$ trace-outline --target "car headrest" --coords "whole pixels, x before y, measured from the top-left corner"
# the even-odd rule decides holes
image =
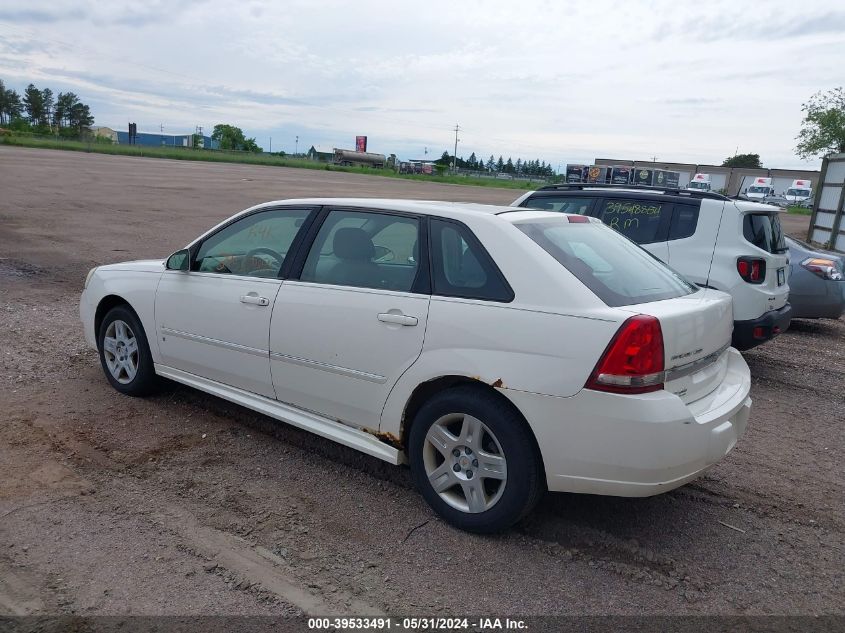
[[[361,261],[370,261],[373,259],[375,252],[373,243],[369,236],[363,229],[351,227],[339,228],[335,233],[333,240],[333,250],[335,255],[342,259]]]

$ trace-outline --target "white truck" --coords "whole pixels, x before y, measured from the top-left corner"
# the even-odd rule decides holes
[[[703,191],[711,191],[711,178],[710,174],[696,173],[688,184],[686,188],[690,190]]]
[[[791,186],[786,192],[784,196],[790,204],[800,204],[812,200],[812,184],[810,180],[802,179],[793,181]]]
[[[761,201],[765,198],[774,194],[773,179],[768,177],[754,177],[751,185],[747,187],[744,194],[747,199],[755,201]]]

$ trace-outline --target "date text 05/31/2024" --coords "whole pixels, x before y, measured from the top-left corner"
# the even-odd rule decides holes
[[[489,617],[489,618],[410,617],[401,618],[379,617],[335,617],[331,618],[308,618],[308,630],[370,630],[377,631],[398,630],[465,630],[470,629],[479,630],[527,630],[527,624],[524,620],[518,619]]]

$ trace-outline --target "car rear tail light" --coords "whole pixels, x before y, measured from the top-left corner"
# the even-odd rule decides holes
[[[806,258],[801,264],[805,269],[824,279],[834,280],[838,281],[843,280],[843,276],[842,272],[839,268],[836,261],[830,259],[820,258]]]
[[[655,317],[647,315],[636,315],[626,320],[613,337],[586,384],[584,388],[615,393],[637,394],[662,390],[665,378],[664,367],[664,351],[662,331],[659,321]]]
[[[741,278],[748,283],[757,284],[761,284],[765,280],[766,268],[766,263],[764,259],[747,257],[740,257],[737,261],[737,270]]]

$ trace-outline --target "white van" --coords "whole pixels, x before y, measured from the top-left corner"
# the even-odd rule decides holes
[[[774,188],[772,178],[762,177],[755,177],[752,184],[745,190],[745,197],[749,199],[749,200],[760,201],[769,196],[774,195]]]
[[[785,192],[785,197],[790,204],[799,204],[803,202],[806,202],[812,199],[812,184],[810,180],[802,179],[792,181],[791,187]]]
[[[708,174],[696,173],[688,184],[686,188],[690,190],[703,191],[711,191],[711,176]]]

